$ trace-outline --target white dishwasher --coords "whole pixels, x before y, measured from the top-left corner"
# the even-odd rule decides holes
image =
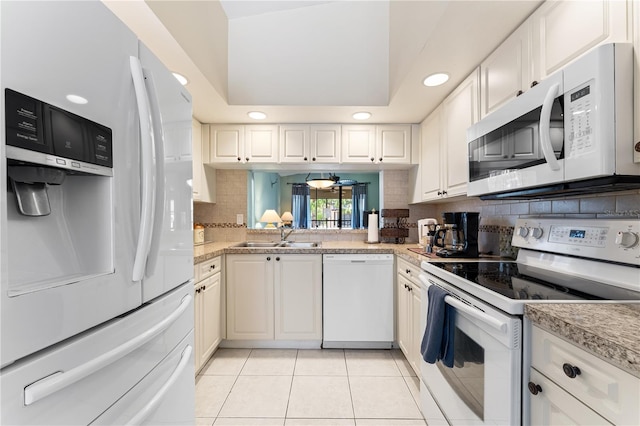
[[[323,348],[391,348],[394,341],[393,254],[324,254],[323,259]]]

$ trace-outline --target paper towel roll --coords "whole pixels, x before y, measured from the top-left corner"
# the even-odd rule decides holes
[[[368,237],[367,242],[372,243],[378,243],[378,216],[375,212],[368,215]]]

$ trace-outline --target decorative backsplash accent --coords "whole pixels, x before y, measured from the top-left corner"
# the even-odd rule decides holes
[[[216,228],[247,228],[246,224],[228,223],[202,223],[202,225],[206,228],[211,228],[209,229]]]

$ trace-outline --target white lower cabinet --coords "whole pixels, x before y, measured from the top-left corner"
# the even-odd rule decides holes
[[[531,372],[530,379],[535,385],[539,387],[540,391],[536,390],[537,394],[531,398],[531,414],[530,425],[602,425],[611,424],[602,417],[558,386],[552,381],[534,369]]]
[[[222,313],[221,305],[222,299],[222,273],[221,269],[222,261],[220,256],[195,266],[194,303],[194,318],[195,346],[194,357],[196,374],[206,363],[219,345],[222,339],[222,329],[221,325]]]
[[[420,312],[421,290],[418,274],[420,268],[409,263],[397,257],[397,272],[396,276],[397,302],[397,329],[396,338],[398,345],[404,354],[416,374],[420,376],[420,346],[423,332],[420,328]]]
[[[532,351],[530,377],[528,385],[531,410],[530,421],[531,425],[600,424],[635,425],[640,424],[640,379],[612,365],[590,353],[534,325],[532,329]]]
[[[322,256],[313,254],[274,254],[239,254],[227,255],[227,340],[322,340]]]
[[[322,260],[321,255],[308,254],[296,254],[294,255],[276,255],[275,272],[275,291],[274,309],[275,319],[274,336],[276,340],[322,340]]]

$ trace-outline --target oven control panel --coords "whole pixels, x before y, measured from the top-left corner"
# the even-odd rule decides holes
[[[606,260],[636,265],[640,265],[640,219],[569,219],[525,218],[517,220],[512,241],[512,245],[517,247],[547,252],[572,255],[601,260]]]

